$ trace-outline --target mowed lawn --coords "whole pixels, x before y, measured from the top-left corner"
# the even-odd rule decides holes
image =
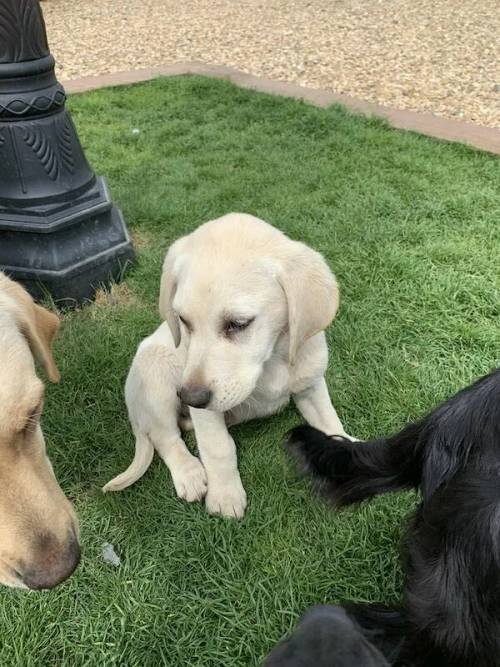
[[[340,313],[329,331],[330,365],[327,378],[333,400],[349,432],[361,438],[394,431],[500,362],[500,166],[496,157],[391,129],[379,121],[352,116],[337,107],[321,110],[299,102],[240,90],[226,83],[200,78],[175,78],[73,97],[69,104],[86,153],[96,171],[106,176],[116,203],[122,208],[137,247],[137,263],[122,286],[94,304],[67,315],[55,350],[63,380],[48,388],[43,422],[50,455],[62,486],[75,503],[80,517],[83,560],[75,576],[54,591],[41,594],[0,590],[0,664],[6,667],[43,665],[92,666],[250,667],[258,665],[271,646],[292,628],[301,611],[315,603],[343,600],[396,602],[402,589],[399,547],[405,519],[417,500],[411,492],[384,498],[335,515],[296,472],[282,448],[284,433],[302,420],[292,405],[276,417],[235,428],[241,474],[250,501],[245,518],[239,522],[209,517],[201,504],[189,505],[176,498],[166,467],[157,459],[143,479],[124,493],[104,496],[99,488],[129,463],[134,448],[123,399],[124,380],[138,342],[158,325],[157,301],[162,260],[169,244],[201,223],[230,211],[251,212],[322,252],[338,277],[342,295]],[[102,543],[112,542],[123,561],[118,569],[101,560]]]

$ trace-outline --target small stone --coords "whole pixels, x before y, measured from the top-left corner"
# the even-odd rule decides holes
[[[102,558],[105,562],[110,564],[116,567],[120,566],[121,560],[116,553],[113,545],[109,543],[104,543],[102,546]]]

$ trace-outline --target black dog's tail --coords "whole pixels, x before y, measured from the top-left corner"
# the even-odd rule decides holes
[[[336,503],[342,505],[361,501],[381,493],[420,486],[424,500],[428,500],[439,487],[448,482],[471,461],[480,467],[491,465],[491,456],[496,461],[500,454],[500,449],[495,443],[500,442],[500,368],[455,394],[418,422],[410,423],[395,435],[366,442],[354,442],[339,436],[329,436],[309,426],[294,428],[289,435],[289,447],[308,472],[324,482]]]
[[[305,425],[293,429],[288,435],[287,446],[303,468],[326,486],[326,489],[336,504],[340,506],[358,502],[382,493],[408,488],[416,488],[420,484],[422,469],[422,452],[418,444],[425,423],[421,421],[407,426],[399,433],[392,437],[364,442],[353,442],[341,436],[330,436],[312,427]]]

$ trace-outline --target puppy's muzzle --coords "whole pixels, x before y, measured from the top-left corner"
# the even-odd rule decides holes
[[[199,385],[185,385],[180,389],[179,396],[183,404],[196,408],[206,408],[212,397],[212,392],[206,387]]]

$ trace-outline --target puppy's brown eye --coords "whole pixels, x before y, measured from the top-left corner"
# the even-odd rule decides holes
[[[246,320],[228,320],[224,322],[223,330],[225,335],[230,336],[238,333],[244,330],[252,323],[255,318],[251,318]]]

